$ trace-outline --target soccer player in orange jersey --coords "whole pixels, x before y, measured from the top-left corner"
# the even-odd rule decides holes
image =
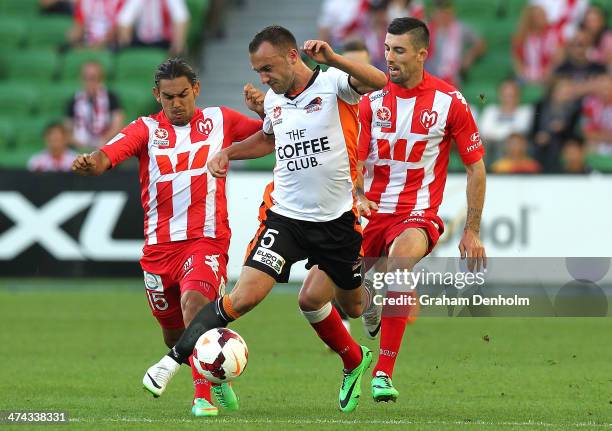
[[[226,176],[228,160],[254,158],[275,152],[274,189],[271,194],[272,204],[247,256],[240,278],[231,292],[199,312],[172,350],[150,369],[157,373],[161,369],[169,370],[167,377],[160,381],[161,393],[185,356],[190,354],[199,336],[207,330],[224,326],[248,312],[264,299],[276,282],[287,282],[292,264],[306,258],[309,272],[300,292],[298,301],[300,309],[317,334],[343,360],[344,376],[338,399],[340,409],[348,413],[358,406],[361,378],[371,362],[371,351],[351,338],[330,301],[335,297],[344,310],[353,317],[360,316],[369,300],[362,286],[361,263],[361,233],[353,191],[356,178],[358,125],[357,108],[361,95],[384,86],[386,82],[385,74],[370,65],[349,60],[338,54],[325,42],[312,40],[304,42],[303,51],[316,62],[330,66],[326,71],[318,67],[311,71],[302,60],[295,37],[286,29],[279,26],[270,26],[255,35],[249,46],[251,64],[263,83],[271,87],[264,99],[265,118],[262,131],[216,156],[208,165],[213,175]]]

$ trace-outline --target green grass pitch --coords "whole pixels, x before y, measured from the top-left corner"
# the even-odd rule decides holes
[[[333,430],[338,429],[391,430],[503,430],[612,429],[612,318],[422,318],[407,330],[393,380],[401,394],[397,404],[375,404],[369,395],[369,379],[363,382],[360,407],[352,414],[343,414],[337,410],[337,393],[341,378],[341,363],[335,355],[327,351],[298,311],[296,289],[279,288],[256,309],[232,326],[246,339],[250,352],[247,371],[235,384],[242,403],[240,412],[221,413],[217,418],[197,419],[190,415],[192,388],[190,372],[185,366],[160,399],[153,399],[140,387],[144,371],[166,351],[157,324],[150,315],[140,280],[0,280],[0,410],[67,410],[71,423],[59,426],[0,425],[0,430],[50,429],[229,430]],[[359,320],[352,323],[357,340],[375,349],[376,344],[363,339]]]

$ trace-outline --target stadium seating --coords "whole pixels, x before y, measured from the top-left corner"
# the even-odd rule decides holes
[[[79,79],[82,65],[88,62],[93,61],[101,64],[108,79],[112,77],[114,61],[112,53],[108,51],[98,50],[80,49],[82,50],[74,50],[67,53],[64,58],[63,67],[61,75],[64,81],[73,81]]]
[[[72,24],[72,19],[68,17],[56,16],[50,16],[48,17],[41,17],[33,19],[33,22],[28,26],[27,37],[27,42],[30,47],[49,47],[58,48],[65,44],[66,44],[66,35]]]
[[[35,108],[38,113],[55,113],[58,115],[62,115],[66,112],[66,108],[69,100],[75,93],[79,87],[77,82],[74,81],[64,82],[43,83],[36,87],[38,96]]]
[[[80,87],[79,74],[83,63],[94,60],[102,64],[106,73],[109,87],[115,90],[124,108],[126,121],[130,121],[139,116],[157,112],[159,108],[151,93],[153,82],[153,72],[157,65],[168,57],[165,51],[150,49],[129,49],[116,53],[100,50],[67,50],[66,36],[73,23],[73,17],[39,14],[39,0],[0,0],[0,53],[0,99],[4,102],[0,108],[0,166],[23,167],[31,154],[42,149],[43,143],[42,130],[52,120],[62,120],[68,101]],[[192,47],[202,38],[205,14],[209,6],[209,0],[186,0],[192,19],[188,43]]]
[[[612,157],[593,153],[586,156],[586,161],[588,166],[597,171],[604,173],[612,173]]]
[[[26,33],[28,30],[26,21],[17,19],[13,17],[0,16],[0,39],[2,42],[2,49],[15,48],[22,46],[26,38]]]
[[[545,88],[540,85],[536,85],[530,84],[532,85],[526,85],[522,86],[521,91],[521,98],[522,103],[534,104],[540,101],[544,96],[545,92]]]
[[[471,67],[467,75],[467,80],[471,83],[477,84],[482,82],[493,83],[497,84],[500,80],[512,77],[513,72],[512,59],[505,50],[498,50],[495,52],[491,52],[480,59]]]
[[[18,81],[48,82],[54,79],[57,73],[60,64],[59,57],[56,51],[52,49],[32,49],[16,52],[10,56],[10,61],[7,62],[7,78],[11,80]]]
[[[138,83],[131,82],[115,83],[111,85],[111,89],[117,94],[124,109],[126,122],[132,121],[138,117],[144,115],[148,115],[157,112],[160,108],[152,95],[153,79],[152,75],[149,80],[143,79]]]
[[[25,16],[31,16],[36,15],[39,11],[39,0],[0,0],[0,14],[4,15]]]
[[[188,0],[186,1],[190,15],[190,26],[189,28],[187,42],[189,47],[197,47],[200,45],[203,38],[204,18],[209,6],[209,0]]]
[[[135,48],[122,51],[117,55],[115,79],[118,81],[141,81],[149,77],[152,79],[153,72],[159,64],[169,57],[165,51],[145,48]]]
[[[5,152],[10,150],[13,145],[13,139],[14,129],[11,123],[10,119],[0,116],[0,151]]]
[[[10,81],[11,82],[0,82],[0,99],[3,103],[0,103],[0,116],[3,118],[13,118],[19,116],[23,116],[27,117],[32,113],[36,95],[33,87],[28,83],[18,83]]]

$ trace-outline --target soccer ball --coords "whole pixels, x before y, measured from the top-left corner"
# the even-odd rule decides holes
[[[197,341],[193,353],[193,362],[199,373],[211,382],[216,383],[230,382],[242,374],[247,364],[248,354],[248,349],[246,344],[242,337],[236,332],[226,328],[216,328],[205,332]]]

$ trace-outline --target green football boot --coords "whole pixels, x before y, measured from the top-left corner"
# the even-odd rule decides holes
[[[346,412],[352,412],[357,407],[361,391],[361,380],[363,375],[371,364],[372,358],[372,353],[366,346],[361,346],[362,356],[362,361],[356,368],[349,372],[345,371],[343,380],[339,395],[339,406],[341,411]]]
[[[192,410],[192,414],[197,417],[214,416],[218,415],[218,409],[208,401],[204,398],[196,398],[193,403]]]
[[[211,385],[212,392],[213,392],[219,404],[224,408],[231,411],[238,410],[239,406],[238,398],[234,391],[229,383],[223,383],[219,385]]]
[[[382,371],[377,371],[375,376],[371,382],[371,389],[373,398],[375,402],[381,402],[396,401],[399,393],[394,387],[392,383],[391,378]]]

